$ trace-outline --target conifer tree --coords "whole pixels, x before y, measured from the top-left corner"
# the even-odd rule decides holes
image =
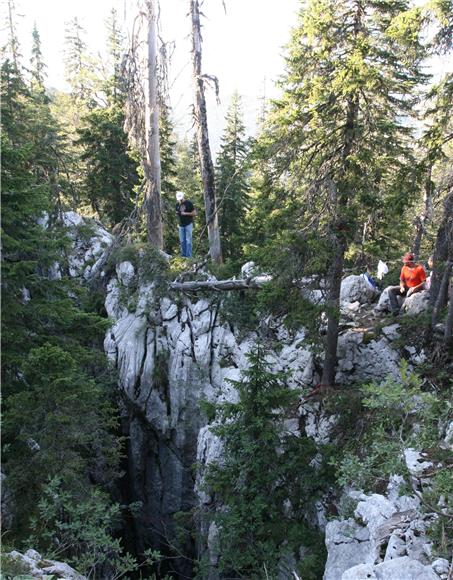
[[[164,247],[167,252],[171,254],[177,252],[179,247],[178,224],[177,216],[175,210],[175,194],[177,190],[176,181],[177,172],[176,149],[176,142],[171,115],[171,111],[169,106],[165,101],[161,101],[159,122],[160,126],[160,146],[161,168],[161,187],[164,230]]]
[[[46,66],[43,60],[43,57],[41,49],[41,41],[38,29],[35,22],[32,33],[32,51],[31,61],[32,67],[31,71],[32,77],[32,87],[35,91],[43,94],[45,90],[44,83],[46,74],[45,71]]]
[[[422,15],[420,9],[407,13],[408,2],[397,0],[323,0],[311,1],[302,9],[288,49],[287,72],[282,84],[284,95],[276,104],[271,115],[267,139],[268,171],[275,183],[287,193],[286,198],[276,201],[299,231],[295,231],[296,238],[305,237],[304,251],[326,267],[328,327],[322,383],[334,384],[337,346],[339,294],[345,256],[366,241],[365,226],[375,239],[386,240],[389,229],[401,230],[401,216],[410,192],[410,126],[408,122],[415,102],[415,88],[423,79],[418,67],[423,53],[417,38]]]
[[[217,524],[219,531],[219,569],[221,577],[236,578],[261,579],[265,569],[269,578],[277,578],[279,561],[283,554],[292,555],[298,552],[302,544],[306,549],[308,566],[299,570],[303,578],[317,578],[323,563],[323,546],[315,529],[304,521],[304,513],[327,484],[328,473],[321,466],[317,471],[312,461],[318,451],[310,437],[298,437],[286,432],[283,426],[288,410],[298,398],[298,393],[289,388],[284,374],[272,372],[262,350],[258,349],[249,354],[250,365],[239,381],[230,381],[238,392],[238,402],[220,404],[216,409],[216,420],[212,430],[220,439],[223,448],[222,461],[209,463],[205,477],[207,488],[214,496],[214,507],[219,508],[208,516]],[[291,518],[287,514],[288,500],[291,506]]]
[[[242,119],[241,102],[239,95],[234,93],[226,118],[226,126],[222,137],[220,150],[216,165],[216,187],[218,194],[219,218],[222,235],[222,245],[225,258],[239,258],[241,254],[241,243],[243,239],[245,216],[248,206],[249,178],[250,167],[248,162],[249,144],[245,137],[245,127]]]
[[[28,533],[49,475],[61,475],[65,492],[81,497],[88,487],[88,475],[95,472],[95,463],[104,461],[110,475],[118,457],[115,439],[109,431],[114,425],[114,416],[106,397],[106,387],[110,381],[101,347],[105,324],[98,316],[82,307],[85,302],[83,290],[64,277],[65,268],[63,258],[68,241],[56,221],[53,185],[59,162],[54,152],[58,146],[56,125],[53,121],[47,102],[30,90],[24,81],[23,71],[7,60],[1,68],[2,144],[2,382],[4,401],[3,462],[15,506],[14,538],[21,538]],[[55,274],[55,262],[61,263],[59,274]],[[92,414],[87,424],[86,413]]]
[[[125,118],[124,108],[126,99],[125,88],[121,73],[121,57],[123,53],[123,37],[117,21],[116,13],[113,9],[107,24],[109,67],[109,76],[103,83],[102,88],[105,95],[105,103],[99,102],[93,104],[82,119],[83,125],[77,131],[77,145],[81,148],[80,157],[85,165],[82,187],[83,194],[99,217],[113,226],[130,214],[133,208],[132,198],[134,187],[138,184],[137,163],[129,148],[128,139],[123,127]]]
[[[86,102],[91,97],[88,79],[87,50],[87,46],[84,39],[85,31],[79,22],[78,18],[74,17],[71,21],[67,23],[65,34],[65,51],[64,56],[66,80],[70,86],[73,98]]]

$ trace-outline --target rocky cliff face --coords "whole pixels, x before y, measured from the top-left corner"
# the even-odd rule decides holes
[[[175,516],[180,512],[189,512],[196,506],[208,509],[212,499],[202,485],[203,465],[221,456],[221,444],[212,433],[200,403],[203,399],[210,402],[235,401],[237,394],[228,379],[238,380],[247,365],[247,353],[256,345],[265,341],[269,346],[269,357],[275,369],[291,370],[291,384],[295,387],[314,387],[319,380],[317,356],[304,343],[304,331],[291,337],[278,320],[269,319],[261,322],[259,329],[244,336],[222,318],[217,298],[190,299],[183,295],[163,292],[152,278],[146,279],[129,260],[117,264],[106,285],[105,309],[113,323],[105,338],[105,350],[112,365],[118,370],[118,385],[121,393],[124,433],[127,437],[127,472],[123,484],[124,499],[129,503],[140,502],[138,509],[131,512],[127,536],[139,553],[144,547],[155,547],[165,554],[181,551],[183,556],[175,560],[174,570],[178,575],[190,577],[192,573],[191,558],[206,551],[211,565],[211,578],[218,577],[215,570],[218,558],[215,527],[201,530],[205,539],[197,546],[188,537],[180,543],[175,539]],[[369,516],[377,499],[362,496],[353,520],[328,523],[326,536],[329,555],[324,580],[371,578],[402,579],[400,570],[409,568],[401,561],[397,572],[393,571],[395,556],[416,561],[415,567],[427,565],[427,555],[421,556],[401,546],[401,533],[388,532],[387,543],[375,539],[383,522],[410,510],[417,512],[417,501],[409,498],[404,506],[383,496],[377,509],[385,508],[381,518]],[[390,325],[378,336],[371,335],[354,320],[354,315],[363,309],[370,296],[360,277],[351,277],[345,282],[342,294],[342,308],[350,320],[340,337],[338,382],[381,380],[390,374],[397,377],[401,354],[392,345],[399,336],[399,325]],[[75,253],[71,259],[73,272],[86,279],[102,270],[105,252],[112,243],[112,238],[98,226],[91,237],[83,242],[74,234]],[[304,403],[288,421],[288,427],[295,432],[301,429],[316,441],[327,442],[335,417],[325,416],[315,403]],[[439,577],[433,567],[427,572],[419,567],[414,573],[403,578]],[[321,527],[326,527],[324,508],[320,501],[317,519]],[[392,563],[385,567],[387,552],[392,555]],[[407,352],[406,358],[422,356],[417,352]]]

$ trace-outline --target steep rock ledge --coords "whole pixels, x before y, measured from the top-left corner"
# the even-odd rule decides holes
[[[181,543],[176,542],[175,514],[209,506],[211,499],[202,484],[205,464],[221,457],[221,444],[212,432],[200,404],[204,400],[213,403],[237,400],[237,393],[229,380],[238,380],[248,363],[247,353],[256,345],[265,343],[273,369],[291,371],[291,384],[295,387],[314,387],[319,380],[317,355],[305,345],[303,330],[291,337],[279,321],[270,318],[261,322],[259,329],[244,336],[222,320],[217,299],[193,298],[163,292],[152,279],[146,282],[131,262],[124,261],[116,265],[114,273],[105,281],[106,291],[105,307],[112,324],[105,337],[105,352],[118,373],[118,384],[121,395],[124,434],[127,438],[127,473],[124,479],[124,499],[126,503],[139,502],[139,509],[131,511],[127,535],[139,553],[146,547],[155,547],[165,554],[182,553],[173,566],[177,575],[192,576],[192,557],[207,554],[211,567],[210,579],[217,578],[216,566],[218,559],[217,531],[212,524],[201,531],[202,539],[197,546],[191,540]],[[406,578],[417,578],[420,571],[417,566],[427,567],[426,557],[396,548],[402,568],[392,572],[396,564],[383,559],[367,523],[355,515],[357,519],[327,523],[325,505],[318,501],[315,517],[319,526],[326,529],[326,542],[329,554],[324,580],[348,579],[366,577],[399,580],[400,569],[414,570]],[[388,375],[398,377],[401,354],[393,345],[399,337],[399,325],[393,324],[383,328],[379,336],[370,335],[359,325],[347,325],[339,338],[339,363],[337,379],[340,384],[384,379]],[[74,275],[90,280],[94,274],[106,278],[103,268],[114,239],[97,225],[89,239],[73,234],[75,251],[70,259]],[[325,414],[317,402],[305,401],[288,421],[288,427],[296,433],[301,430],[320,444],[327,442],[336,420],[335,416]],[[355,312],[365,306],[355,299],[360,294],[360,277],[349,277],[342,292],[342,311]],[[429,568],[430,577],[438,577],[446,566],[442,562]],[[405,352],[405,358],[416,362],[424,355],[413,350]],[[338,552],[351,554],[348,565],[338,562]],[[400,543],[392,536],[388,541],[389,550]],[[363,495],[361,503],[372,501]],[[293,576],[282,572],[282,579]],[[416,564],[405,565],[407,559]],[[392,517],[399,509],[393,507]]]

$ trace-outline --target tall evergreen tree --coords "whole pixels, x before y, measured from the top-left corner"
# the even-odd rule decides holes
[[[115,11],[111,12],[110,18],[107,22],[109,69],[109,76],[102,86],[105,96],[105,104],[99,102],[94,103],[82,119],[83,126],[77,129],[77,143],[81,148],[80,156],[85,165],[82,187],[83,194],[99,217],[113,226],[130,214],[133,208],[132,199],[134,188],[138,183],[137,162],[130,150],[127,135],[123,129],[125,120],[124,107],[126,98],[124,84],[121,74],[121,57],[123,53],[123,37],[119,28]]]
[[[216,187],[218,195],[219,219],[221,228],[224,257],[238,259],[241,255],[241,244],[243,240],[245,216],[248,206],[249,178],[250,166],[248,162],[249,144],[245,136],[245,127],[242,119],[241,102],[240,96],[236,92],[232,98],[231,104],[226,117],[226,126],[222,137],[220,150],[216,165]]]
[[[87,102],[91,97],[89,82],[89,69],[87,59],[87,46],[85,40],[85,31],[79,22],[78,18],[74,17],[71,21],[67,23],[65,31],[65,49],[64,56],[66,80],[71,89],[72,98]]]
[[[32,51],[31,61],[32,67],[31,71],[32,79],[32,87],[36,92],[40,92],[42,95],[45,91],[44,84],[46,75],[45,70],[46,66],[43,60],[43,57],[41,49],[41,41],[38,29],[35,22],[32,33],[32,46],[31,53]]]
[[[337,346],[339,295],[345,257],[366,242],[365,225],[374,238],[385,243],[389,228],[404,234],[400,218],[410,191],[409,169],[411,128],[409,121],[415,101],[414,90],[422,79],[418,66],[423,53],[417,39],[422,11],[407,12],[408,2],[397,0],[318,0],[309,2],[302,10],[288,49],[287,72],[282,85],[284,95],[275,105],[270,119],[267,147],[270,175],[286,193],[286,199],[277,201],[299,232],[295,231],[296,245],[302,246],[307,255],[302,262],[306,264],[310,254],[324,269],[327,280],[327,310],[329,318],[322,383],[334,384]]]
[[[164,249],[171,254],[177,252],[179,247],[178,222],[175,210],[175,194],[177,190],[176,181],[177,172],[176,151],[176,141],[172,122],[170,114],[171,113],[169,105],[161,101],[160,112],[160,146],[161,168],[162,175],[161,186],[163,216],[164,228]]]
[[[15,505],[14,539],[29,533],[32,517],[37,515],[39,501],[49,477],[61,475],[64,491],[81,499],[87,488],[89,474],[93,475],[98,461],[104,462],[110,477],[117,458],[115,438],[108,431],[114,424],[112,411],[107,401],[105,383],[109,381],[101,346],[105,323],[93,313],[83,309],[84,295],[80,288],[64,277],[64,264],[59,275],[52,274],[56,262],[63,262],[67,241],[64,234],[55,222],[53,180],[59,161],[55,157],[55,127],[47,104],[24,83],[23,71],[7,60],[2,66],[2,235],[2,381],[4,401],[3,462]]]

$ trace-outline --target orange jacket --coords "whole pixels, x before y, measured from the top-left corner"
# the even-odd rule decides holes
[[[407,266],[403,266],[401,270],[400,279],[403,284],[408,288],[412,288],[417,286],[426,280],[426,273],[422,265],[417,264],[411,268]]]

